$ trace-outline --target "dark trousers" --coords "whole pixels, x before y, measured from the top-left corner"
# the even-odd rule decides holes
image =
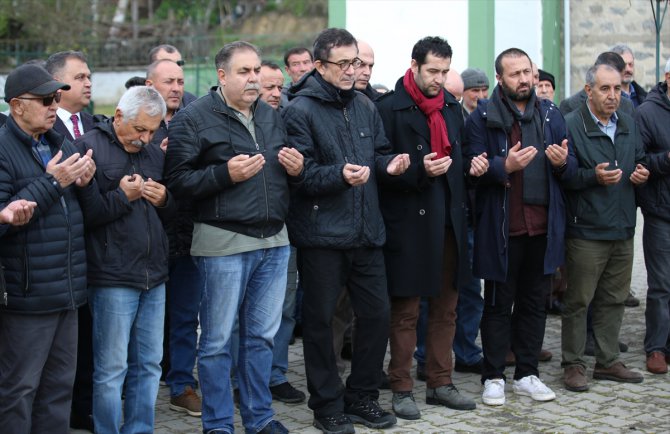
[[[457,251],[456,242],[452,231],[447,231],[444,246],[443,285],[438,297],[426,297],[428,306],[425,339],[425,350],[427,382],[427,388],[438,388],[452,383],[452,348],[456,325],[456,307],[458,299],[458,292],[454,286],[455,274],[455,264],[457,264]],[[391,325],[390,329],[391,357],[389,365],[389,375],[392,391],[397,392],[412,392],[413,382],[410,374],[413,353],[417,343],[417,323],[420,313],[421,296],[414,297],[393,297],[391,301]]]
[[[308,404],[318,418],[343,411],[345,402],[352,403],[365,397],[378,398],[378,390],[389,331],[389,305],[382,248],[362,248],[342,250],[311,249],[298,249],[298,267],[304,291],[302,306],[304,358],[308,389],[310,396]],[[351,373],[346,382],[346,391],[339,377],[333,347],[332,321],[339,296],[345,286],[348,290],[356,324],[356,331],[354,335]]]
[[[69,432],[69,420],[77,352],[77,310],[69,310],[58,313],[39,315],[25,315],[2,312],[0,316],[0,408],[0,431],[15,434],[61,434]]]
[[[485,281],[484,309],[481,322],[481,335],[484,358],[483,365],[482,382],[488,379],[504,378],[505,357],[510,345],[516,359],[515,381],[530,375],[538,375],[538,359],[544,336],[546,316],[546,298],[550,290],[551,276],[543,273],[545,252],[547,244],[546,235],[532,236],[523,236],[510,237],[508,247],[508,261],[507,282]]]
[[[92,324],[93,323],[92,316],[89,305],[87,304],[78,309],[78,338],[76,370],[72,400],[72,412],[77,414],[80,417],[85,418],[92,414],[93,374]]]

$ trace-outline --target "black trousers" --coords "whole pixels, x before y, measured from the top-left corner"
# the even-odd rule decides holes
[[[328,416],[343,411],[345,403],[352,403],[366,397],[377,399],[388,337],[390,313],[382,248],[361,248],[342,250],[309,248],[298,250],[298,267],[304,292],[302,308],[304,356],[308,390],[310,394],[308,404],[316,417]],[[332,321],[339,296],[344,287],[348,290],[357,330],[354,335],[351,373],[346,382],[346,390],[339,376],[333,346]]]
[[[501,282],[485,280],[484,308],[480,327],[484,359],[483,363],[482,384],[486,379],[504,378],[505,357],[510,345],[516,359],[515,381],[530,375],[538,375],[538,358],[544,337],[546,317],[546,298],[550,290],[551,275],[544,275],[544,259],[547,242],[546,235],[530,236],[525,235],[510,237],[508,247],[508,264],[507,281]]]
[[[87,304],[78,308],[78,336],[77,359],[75,379],[73,390],[72,405],[72,412],[83,418],[87,417],[92,414],[93,365],[92,334],[92,316],[89,305]]]

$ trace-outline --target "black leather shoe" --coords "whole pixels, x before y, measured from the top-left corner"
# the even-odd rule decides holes
[[[640,304],[640,300],[636,297],[634,295],[631,290],[628,296],[624,302],[625,307],[638,307]]]
[[[70,417],[70,428],[90,431],[92,434],[94,431],[94,426],[93,419],[91,414],[86,415],[82,415],[73,411],[72,410]]]

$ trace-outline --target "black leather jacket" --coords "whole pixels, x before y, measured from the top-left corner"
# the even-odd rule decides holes
[[[179,111],[170,123],[169,134],[169,144],[166,157],[165,174],[170,191],[179,199],[192,198],[194,202],[194,221],[207,223],[230,231],[258,238],[263,238],[275,235],[283,228],[288,209],[289,197],[289,177],[278,159],[279,150],[287,145],[286,134],[279,114],[263,101],[256,101],[253,107],[256,141],[231,108],[226,105],[216,88],[212,88],[208,95],[197,100]],[[234,183],[230,178],[227,162],[236,155],[262,153],[265,159],[265,164],[260,172],[244,182]],[[299,182],[299,178],[291,178],[292,182]]]

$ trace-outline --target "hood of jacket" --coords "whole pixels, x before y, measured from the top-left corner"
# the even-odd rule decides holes
[[[668,86],[666,82],[660,82],[648,93],[645,102],[649,102],[657,105],[661,108],[669,112],[670,112],[670,99],[667,94]]]

